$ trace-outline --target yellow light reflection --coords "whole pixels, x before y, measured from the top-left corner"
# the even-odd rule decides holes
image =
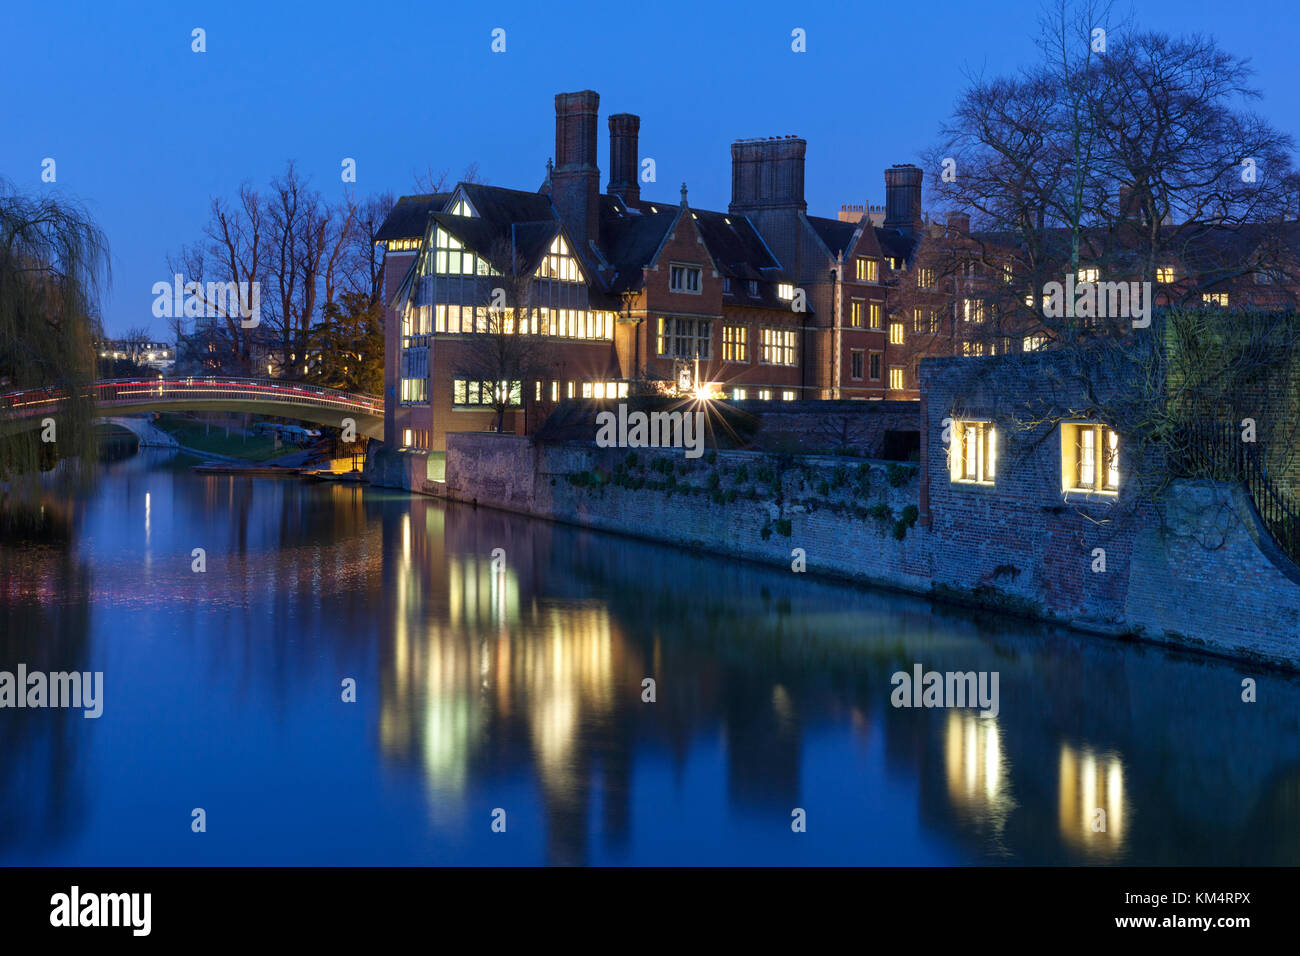
[[[969,820],[990,831],[996,840],[1000,837],[1008,817],[1017,804],[1011,796],[1009,766],[1003,751],[997,718],[982,718],[971,711],[953,710],[948,713],[945,733],[944,762],[948,796],[953,805]]]
[[[1059,827],[1063,841],[1092,859],[1110,859],[1120,854],[1124,848],[1128,821],[1128,810],[1125,799],[1123,763],[1117,755],[1109,753],[1098,754],[1086,745],[1078,750],[1068,744],[1062,743],[1059,764],[1059,800],[1058,809]]]

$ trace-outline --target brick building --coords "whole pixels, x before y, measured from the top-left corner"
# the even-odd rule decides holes
[[[500,413],[504,430],[529,434],[563,399],[617,397],[640,391],[707,394],[729,400],[879,399],[903,396],[901,369],[889,365],[886,298],[889,275],[904,268],[908,238],[920,225],[920,170],[901,166],[887,173],[888,204],[879,227],[868,214],[827,218],[809,215],[804,197],[804,140],[794,137],[738,140],[731,145],[732,196],[726,212],[692,207],[684,182],[675,201],[663,202],[641,196],[637,116],[625,113],[608,116],[610,180],[602,193],[597,159],[598,93],[583,91],[556,95],[556,150],[541,188],[534,192],[464,182],[445,194],[401,197],[377,236],[386,246],[384,284],[391,307],[386,322],[386,436],[389,447],[441,452],[448,432],[492,429]],[[484,372],[506,325],[536,344],[525,372],[508,381]],[[523,280],[528,302],[506,319],[492,304]]]

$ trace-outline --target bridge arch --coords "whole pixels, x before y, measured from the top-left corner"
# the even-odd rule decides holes
[[[294,382],[271,379],[196,376],[151,379],[99,380],[88,387],[98,417],[125,416],[165,410],[242,412],[293,419],[342,428],[347,419],[355,423],[357,434],[383,439],[384,400],[377,397]],[[0,432],[37,427],[41,419],[56,411],[66,396],[44,389],[29,389],[0,396]]]

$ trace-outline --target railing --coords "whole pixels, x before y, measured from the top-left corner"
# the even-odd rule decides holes
[[[1202,424],[1189,427],[1185,432],[1186,438],[1174,464],[1176,472],[1185,476],[1240,482],[1246,487],[1257,513],[1272,539],[1292,562],[1300,565],[1300,505],[1267,475],[1265,448],[1259,443],[1242,441],[1240,432],[1235,426]]]
[[[281,380],[225,377],[187,377],[171,379],[123,379],[98,381],[88,387],[88,395],[98,407],[132,406],[218,400],[263,402],[335,409],[380,417],[384,411],[383,399],[371,396]],[[0,395],[0,416],[24,418],[44,414],[66,398],[67,394],[55,389],[28,389]]]

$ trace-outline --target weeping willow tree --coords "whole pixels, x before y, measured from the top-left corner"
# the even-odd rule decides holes
[[[0,504],[33,501],[41,484],[41,472],[53,472],[60,483],[84,483],[92,477],[96,448],[92,419],[93,405],[88,388],[94,373],[93,338],[99,327],[96,304],[110,279],[107,238],[82,207],[66,199],[38,198],[20,193],[8,182],[0,179],[0,394],[36,388],[59,400],[36,417],[19,420],[11,402],[0,397]]]

